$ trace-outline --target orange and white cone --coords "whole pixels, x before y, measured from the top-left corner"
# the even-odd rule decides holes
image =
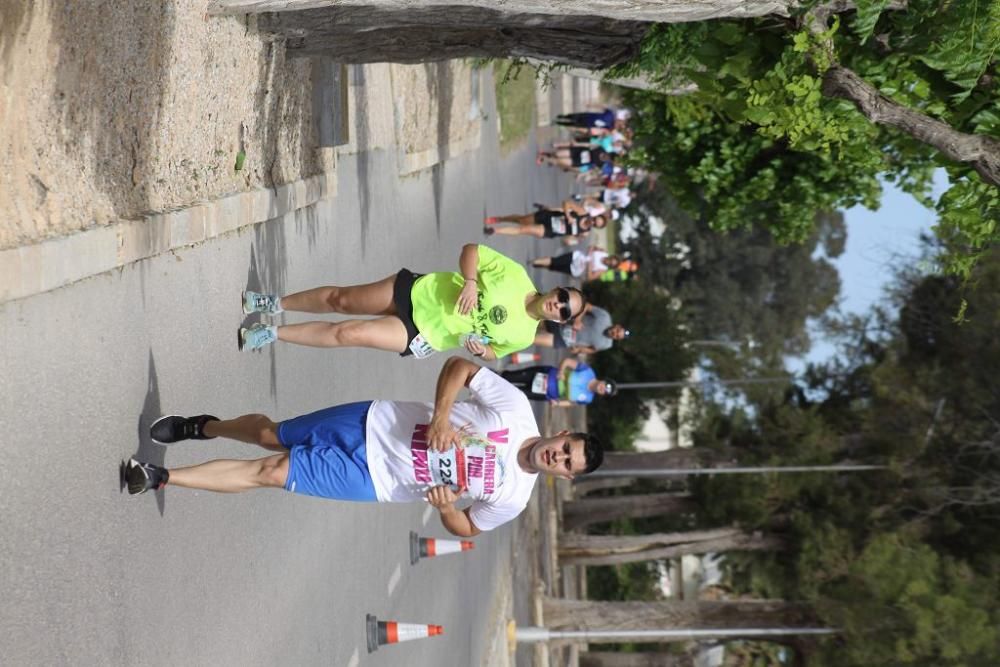
[[[416,563],[422,558],[429,558],[445,554],[458,553],[474,549],[474,542],[467,540],[459,540],[428,538],[419,537],[416,533],[410,531],[410,547],[411,565]]]
[[[426,624],[404,623],[393,621],[379,621],[374,615],[366,614],[367,646],[369,653],[377,650],[379,646],[435,636],[443,634],[443,626]]]
[[[516,352],[511,355],[512,362],[516,364],[527,363],[537,363],[541,361],[541,356],[539,353],[521,352]]]

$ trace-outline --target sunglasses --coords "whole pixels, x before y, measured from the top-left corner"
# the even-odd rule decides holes
[[[564,321],[572,320],[573,314],[570,305],[570,291],[564,288],[558,288],[556,294],[558,302],[564,305],[560,305],[559,312],[560,318]]]

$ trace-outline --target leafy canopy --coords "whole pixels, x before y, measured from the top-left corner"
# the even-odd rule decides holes
[[[686,96],[668,96],[646,91],[626,91],[625,102],[639,110],[636,130],[642,146],[635,159],[659,171],[689,210],[702,211],[717,229],[726,230],[753,225],[765,226],[784,242],[808,238],[816,213],[862,204],[877,209],[882,180],[892,182],[930,205],[929,188],[933,168],[946,166],[953,186],[937,203],[939,236],[946,241],[945,268],[967,277],[977,255],[999,239],[1000,200],[995,187],[984,182],[969,166],[946,162],[932,147],[898,131],[873,124],[849,102],[825,93],[823,75],[834,62],[851,69],[894,101],[970,134],[1000,136],[1000,90],[995,79],[996,51],[1000,41],[1000,1],[911,0],[904,11],[891,9],[888,0],[857,0],[857,11],[837,16],[815,32],[804,17],[655,25],[648,33],[638,58],[613,70],[612,75],[647,74],[668,89],[688,80],[697,84],[699,90]],[[810,2],[801,7],[805,13],[818,3]]]

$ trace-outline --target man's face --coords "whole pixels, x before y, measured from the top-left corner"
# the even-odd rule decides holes
[[[608,333],[608,337],[614,340],[618,341],[624,339],[625,335],[625,329],[623,325],[619,324],[616,324],[609,328]]]
[[[580,312],[583,306],[581,296],[578,292],[559,287],[549,291],[543,298],[542,309],[545,319],[564,322]]]
[[[584,444],[582,440],[570,438],[568,431],[562,431],[549,438],[542,438],[532,446],[530,457],[531,464],[536,472],[550,475],[567,479],[572,479],[574,475],[583,473],[586,468],[586,462]]]

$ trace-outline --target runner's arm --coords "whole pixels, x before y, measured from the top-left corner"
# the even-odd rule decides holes
[[[558,371],[560,376],[561,376],[565,373],[567,369],[577,369],[579,362],[575,358],[571,357],[566,357],[560,362]]]
[[[438,379],[435,396],[434,410],[428,432],[429,446],[438,451],[445,451],[454,445],[458,435],[450,422],[450,412],[458,395],[462,388],[467,386],[481,367],[460,357],[453,356],[445,362]]]
[[[450,533],[462,537],[473,537],[481,532],[471,520],[468,509],[464,510],[459,510],[453,506],[458,497],[449,487],[441,485],[428,490],[427,499],[439,512],[442,524]]]
[[[462,249],[459,261],[460,272],[464,279],[464,284],[458,298],[457,304],[461,314],[467,314],[476,304],[478,297],[478,267],[479,259],[478,246],[474,244],[465,244]]]
[[[464,346],[472,355],[487,361],[491,361],[497,359],[497,354],[491,345],[482,343],[472,338],[470,338],[465,341]]]

